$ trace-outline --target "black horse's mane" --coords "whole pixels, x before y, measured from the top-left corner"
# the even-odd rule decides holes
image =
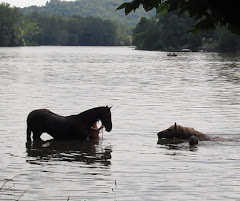
[[[89,109],[78,114],[83,116],[87,114],[91,114],[93,113],[91,112],[96,113],[96,109],[99,113],[101,111],[99,110],[106,109],[106,107],[103,106],[97,107]]]
[[[78,116],[82,119],[91,127],[93,123],[94,123],[99,120],[103,110],[106,110],[107,107],[101,106],[99,107],[91,108],[91,109],[84,111],[78,114]],[[93,116],[97,117],[94,119],[92,119]],[[92,120],[91,122],[88,120]]]

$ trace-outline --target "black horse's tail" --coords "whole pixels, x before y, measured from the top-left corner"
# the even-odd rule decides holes
[[[27,137],[27,141],[31,141],[31,129],[29,125],[29,117],[28,115],[27,122],[27,132],[26,130]]]
[[[27,141],[31,141],[31,130],[29,126],[27,126]]]

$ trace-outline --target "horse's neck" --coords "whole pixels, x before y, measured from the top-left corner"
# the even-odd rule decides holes
[[[80,118],[85,122],[87,123],[90,128],[95,122],[99,120],[99,112],[92,109],[93,110],[89,110],[81,113],[77,116]]]

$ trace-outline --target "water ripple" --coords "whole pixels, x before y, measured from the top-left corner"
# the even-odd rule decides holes
[[[240,109],[240,87],[239,82],[240,68],[239,55],[235,55],[211,53],[180,53],[174,58],[167,57],[165,52],[158,52],[138,51],[131,47],[24,47],[20,48],[0,48],[0,92],[1,96],[0,113],[0,147],[1,151],[0,158],[1,167],[0,184],[0,200],[7,200],[74,200],[182,200],[240,200],[239,187],[240,179],[239,175]],[[32,110],[38,108],[48,108],[61,115],[75,114],[90,108],[102,105],[112,105],[113,132],[104,134],[99,141],[58,143],[53,141],[46,136],[47,143],[26,145],[26,116]],[[219,136],[234,139],[229,142],[200,142],[197,147],[191,148],[187,143],[167,144],[157,144],[157,133],[173,124],[174,122],[191,127],[213,136]]]

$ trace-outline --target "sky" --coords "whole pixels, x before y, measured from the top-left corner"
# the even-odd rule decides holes
[[[47,1],[51,1],[49,0],[0,0],[0,2],[2,2],[10,4],[10,6],[12,6],[21,7],[21,8],[30,6],[34,5],[41,6],[45,5]],[[73,0],[64,0],[67,1],[75,1]]]

